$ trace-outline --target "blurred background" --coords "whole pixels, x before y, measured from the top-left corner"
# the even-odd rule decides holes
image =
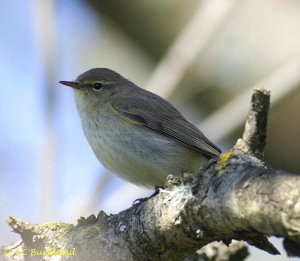
[[[151,195],[152,191],[129,184],[105,171],[93,154],[82,132],[71,89],[57,83],[61,80],[74,80],[77,75],[93,67],[107,67],[115,70],[139,85],[162,96],[175,105],[215,143],[224,151],[232,147],[241,135],[249,106],[251,91],[256,85],[264,87],[272,91],[266,151],[266,159],[271,166],[300,174],[300,115],[300,0],[189,0],[140,1],[52,0],[30,0],[26,1],[2,0],[0,4],[0,157],[0,245],[6,245],[18,239],[5,222],[7,216],[15,216],[36,223],[54,220],[75,223],[78,217],[96,213],[101,209],[109,213],[116,213],[131,206],[134,199]],[[254,248],[250,248],[251,255],[247,260],[288,260],[282,249],[280,240],[271,240],[281,250],[282,256],[274,257]]]

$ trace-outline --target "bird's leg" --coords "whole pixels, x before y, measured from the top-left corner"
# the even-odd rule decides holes
[[[134,201],[132,204],[132,205],[141,204],[141,203],[146,201],[151,198],[155,196],[159,193],[160,189],[164,188],[161,186],[155,186],[154,189],[155,187],[155,192],[148,197],[143,198],[139,198],[135,200]]]

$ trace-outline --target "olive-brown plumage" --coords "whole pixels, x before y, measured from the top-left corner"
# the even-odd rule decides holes
[[[171,174],[178,175],[182,172],[196,172],[203,164],[208,159],[219,155],[220,149],[205,137],[200,130],[188,121],[184,117],[177,109],[168,102],[157,95],[142,89],[112,70],[101,68],[94,68],[82,74],[73,82],[60,82],[64,84],[73,87],[75,91],[75,99],[85,135],[99,161],[110,170],[121,177],[135,184],[146,186],[158,186],[163,184],[167,175]]]

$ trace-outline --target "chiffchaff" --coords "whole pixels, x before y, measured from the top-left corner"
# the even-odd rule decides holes
[[[76,80],[71,82],[63,81],[59,83],[72,87],[75,91],[75,101],[81,120],[84,133],[98,160],[108,169],[122,178],[137,185],[148,186],[160,186],[164,184],[166,178],[168,174],[179,175],[183,172],[196,172],[209,159],[219,155],[220,149],[205,137],[201,131],[183,117],[181,113],[167,101],[156,95],[137,86],[133,83],[112,70],[104,68],[94,68],[78,76]]]

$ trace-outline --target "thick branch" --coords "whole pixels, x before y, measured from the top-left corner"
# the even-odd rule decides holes
[[[211,161],[196,177],[170,177],[167,187],[156,196],[140,204],[136,205],[116,215],[107,216],[104,212],[100,212],[98,217],[91,216],[87,219],[81,219],[76,227],[66,224],[54,223],[39,225],[32,225],[16,219],[11,218],[8,222],[15,231],[21,235],[22,241],[20,247],[12,246],[6,250],[12,249],[12,254],[21,249],[42,249],[51,248],[71,250],[75,249],[76,256],[60,255],[60,260],[135,260],[180,260],[211,242],[221,240],[228,244],[232,239],[245,240],[252,244],[273,254],[278,254],[277,250],[268,242],[266,236],[274,235],[285,238],[289,254],[296,254],[300,244],[300,176],[283,171],[270,168],[257,156],[261,157],[265,140],[266,119],[268,103],[265,91],[261,90],[255,90],[244,136],[244,140],[240,139],[232,150],[222,154],[218,160]],[[8,255],[6,260],[10,260]]]

